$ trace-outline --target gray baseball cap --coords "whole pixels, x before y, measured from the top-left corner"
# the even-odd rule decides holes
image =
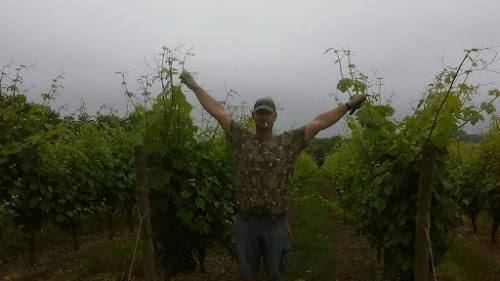
[[[255,112],[260,109],[264,109],[271,112],[275,112],[276,110],[275,104],[271,97],[264,97],[266,98],[261,98],[257,100],[254,106],[254,112]]]

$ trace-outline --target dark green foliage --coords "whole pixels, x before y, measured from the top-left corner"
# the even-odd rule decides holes
[[[485,135],[481,146],[482,168],[484,172],[482,175],[482,181],[486,188],[486,192],[488,200],[488,210],[493,220],[491,236],[491,241],[496,243],[497,230],[500,223],[500,147],[500,123],[498,117],[494,117],[489,132]]]
[[[50,208],[50,203],[44,200],[50,192],[47,186],[41,184],[43,180],[43,152],[46,144],[43,136],[46,130],[50,130],[57,121],[57,115],[45,106],[33,103],[29,103],[24,95],[17,94],[13,91],[8,91],[0,95],[0,211],[0,220],[5,216],[9,216],[20,228],[23,234],[30,243],[31,263],[34,262],[33,242],[36,232],[40,229],[42,220]]]
[[[292,187],[300,187],[304,181],[310,177],[313,173],[317,171],[318,167],[312,156],[306,153],[307,152],[302,152],[298,157],[295,163],[293,176],[292,181]]]
[[[229,237],[228,231],[232,222],[233,206],[232,174],[229,163],[215,161],[201,155],[199,150],[193,150],[189,152],[185,150],[190,161],[183,166],[179,166],[173,163],[172,158],[166,158],[158,165],[164,168],[151,168],[148,178],[159,180],[151,183],[150,199],[152,211],[152,224],[155,237],[155,244],[158,255],[171,276],[181,272],[188,272],[194,270],[197,264],[194,257],[195,252],[199,254],[204,252],[206,247],[216,240],[223,240]]]
[[[480,151],[479,146],[471,143],[458,142],[450,145],[448,150],[449,152],[449,158],[446,162],[448,171],[450,175],[450,183],[454,186],[455,190],[456,200],[460,205],[462,212],[470,217],[474,233],[478,230],[475,222],[479,212],[483,209],[487,199],[487,185],[484,184],[484,170],[481,163],[483,160]]]
[[[309,141],[307,146],[304,151],[308,154],[312,156],[315,161],[316,161],[317,165],[322,166],[326,155],[334,151],[339,148],[344,139],[342,136],[333,136],[330,138],[314,138]]]
[[[19,94],[16,81],[20,81],[20,67],[10,86],[0,85],[0,106],[0,221],[8,218],[20,227],[30,246],[32,264],[34,260],[34,238],[43,221],[49,219],[65,230],[71,230],[75,238],[75,248],[77,248],[76,237],[81,221],[101,213],[109,213],[118,208],[131,208],[135,201],[134,177],[132,169],[132,148],[136,138],[133,134],[127,133],[127,127],[113,125],[112,121],[124,124],[119,118],[102,118],[99,124],[81,109],[77,120],[70,116],[61,119],[48,105],[58,87],[57,81],[61,76],[53,80],[49,93],[42,93],[43,100],[42,104],[28,102],[26,96]],[[6,77],[2,71],[2,79]]]

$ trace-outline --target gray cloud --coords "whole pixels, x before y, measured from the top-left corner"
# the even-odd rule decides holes
[[[391,1],[159,1],[119,0],[107,1],[3,0],[0,12],[0,63],[5,64],[13,60],[18,63],[31,64],[36,63],[36,68],[25,73],[26,87],[34,87],[30,92],[34,95],[49,87],[51,79],[63,70],[67,72],[64,82],[65,88],[57,104],[68,103],[74,110],[82,97],[86,100],[90,111],[96,110],[101,104],[112,104],[123,107],[126,102],[121,93],[120,81],[113,73],[127,70],[131,81],[148,71],[143,62],[153,56],[164,45],[172,46],[179,44],[194,48],[196,55],[188,60],[186,68],[198,73],[198,81],[218,99],[224,98],[224,83],[241,94],[233,102],[247,101],[251,103],[260,96],[271,95],[283,108],[277,124],[285,130],[294,124],[303,125],[318,114],[335,106],[332,93],[340,76],[331,56],[322,54],[328,48],[348,47],[354,51],[357,66],[368,75],[376,68],[385,80],[384,92],[398,96],[395,102],[399,115],[404,115],[442,65],[441,56],[448,65],[458,65],[465,48],[500,45],[498,33],[500,4],[497,0]],[[499,76],[483,73],[476,80],[493,82],[492,87],[499,87]],[[322,134],[342,133],[340,124]],[[190,100],[197,106],[197,102],[191,95]]]

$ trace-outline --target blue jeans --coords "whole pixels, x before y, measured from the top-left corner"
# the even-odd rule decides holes
[[[289,260],[290,242],[290,235],[288,231],[288,223],[285,214],[273,215],[251,214],[243,212],[238,212],[233,228],[234,232],[232,241],[235,245],[235,257],[237,258],[240,277],[245,279],[257,277],[259,266],[262,258],[264,259],[265,271],[267,280],[281,280]]]

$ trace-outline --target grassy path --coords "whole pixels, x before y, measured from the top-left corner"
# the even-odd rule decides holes
[[[355,226],[347,222],[322,203],[321,197],[331,199],[335,198],[334,192],[327,187],[325,180],[318,172],[301,187],[296,202],[292,204],[290,222],[294,232],[292,239],[292,249],[290,262],[286,275],[286,281],[304,281],[315,280],[319,281],[366,280],[385,280],[381,271],[375,266],[376,253],[370,247],[366,240],[356,232]],[[437,280],[444,281],[474,281],[479,280],[500,281],[500,245],[489,242],[490,220],[482,223],[480,219],[478,226],[479,230],[478,234],[472,234],[467,224],[458,229],[459,235],[455,240],[448,254],[448,262],[437,267]]]
[[[326,205],[322,204],[320,197],[332,199],[334,195],[332,191],[326,187],[325,181],[320,174],[315,174],[310,180],[306,181],[300,191],[292,211],[291,226],[294,231],[292,238],[292,249],[289,267],[286,276],[288,280],[296,281],[301,280],[371,280],[374,275],[373,260],[374,254],[365,240],[355,233],[355,226],[342,222],[342,218],[334,214]]]

